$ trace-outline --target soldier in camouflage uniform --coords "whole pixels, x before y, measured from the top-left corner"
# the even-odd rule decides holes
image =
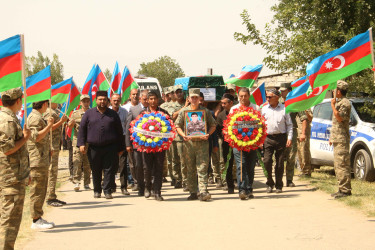
[[[16,88],[1,93],[4,108],[3,106],[0,116],[0,181],[1,213],[0,228],[0,249],[13,249],[17,236],[22,218],[23,207],[24,203],[26,178],[29,174],[29,166],[28,155],[26,146],[26,142],[30,136],[30,131],[25,125],[23,131],[16,114],[22,108],[22,92],[21,88]]]
[[[334,144],[333,145],[334,155],[334,167],[337,180],[338,180],[339,190],[337,193],[332,194],[332,197],[336,198],[340,198],[352,195],[351,194],[351,176],[350,161],[349,146],[350,142],[349,125],[351,109],[351,105],[350,101],[346,98],[346,94],[348,89],[348,83],[341,81],[337,81],[337,91],[336,98],[332,98],[331,105],[333,112],[331,133],[329,141],[330,145]]]
[[[298,132],[297,130],[298,136],[298,148],[297,146],[298,152],[298,158],[301,170],[301,176],[311,177],[312,168],[311,165],[310,141],[311,124],[312,118],[312,114],[311,110],[306,110],[304,111],[298,112],[296,119],[298,127]]]
[[[177,135],[173,142],[171,146],[172,150],[172,165],[173,175],[177,182],[176,183],[175,187],[180,188],[182,182],[183,191],[186,192],[188,191],[187,182],[187,169],[185,161],[186,157],[185,158],[183,138],[177,134]],[[176,102],[172,103],[167,110],[172,117],[173,121],[176,121],[180,111],[184,108],[186,108],[189,104],[188,100],[185,100],[182,85],[174,85],[174,89],[176,97]]]
[[[166,152],[165,162],[164,165],[164,169],[167,169],[167,172],[169,172],[169,175],[172,181],[171,183],[172,187],[175,183],[175,181],[173,177],[172,164],[172,147],[170,147]],[[171,88],[174,88],[172,87],[165,87],[163,91],[164,91],[165,97],[165,102],[159,106],[159,107],[168,111],[172,103],[171,96]],[[163,173],[164,177],[166,176]]]
[[[80,103],[82,108],[73,112],[70,120],[68,125],[72,130],[74,127],[74,133],[72,141],[73,153],[73,183],[75,184],[74,191],[79,192],[82,175],[82,170],[83,172],[84,180],[83,184],[85,189],[89,189],[91,171],[89,162],[87,154],[82,154],[77,146],[77,137],[79,132],[81,120],[84,114],[90,107],[90,99],[89,95],[82,95],[80,98]]]
[[[189,97],[190,105],[180,111],[175,123],[177,131],[184,139],[184,152],[187,157],[185,157],[186,161],[188,178],[187,179],[188,188],[190,192],[189,200],[194,200],[198,199],[197,191],[198,185],[196,176],[198,171],[198,176],[200,196],[200,201],[208,201],[211,197],[207,190],[208,180],[208,173],[207,173],[209,157],[209,147],[208,138],[215,130],[217,124],[209,110],[199,105],[200,88],[193,88],[189,90]],[[185,130],[186,122],[186,115],[185,111],[193,112],[197,110],[205,110],[205,121],[208,132],[207,134],[193,138],[186,136]]]
[[[33,103],[33,109],[28,118],[27,123],[31,131],[31,136],[27,143],[30,162],[30,212],[33,220],[32,227],[34,229],[54,228],[54,224],[46,221],[42,219],[43,211],[43,204],[46,197],[48,178],[48,173],[50,162],[51,152],[49,134],[51,128],[52,128],[54,121],[52,117],[48,117],[48,123],[44,120],[42,114],[45,113],[48,107],[48,100]]]
[[[56,185],[58,173],[58,164],[60,148],[62,133],[62,126],[68,119],[66,115],[63,115],[61,119],[59,118],[58,105],[57,103],[52,103],[50,108],[43,114],[43,118],[46,120],[52,115],[54,120],[54,124],[52,128],[52,147],[53,151],[52,155],[51,164],[49,169],[48,186],[47,200],[47,204],[55,207],[59,207],[66,204],[66,202],[57,199],[57,196],[55,192]]]

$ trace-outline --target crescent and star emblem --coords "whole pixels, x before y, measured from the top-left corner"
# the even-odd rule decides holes
[[[333,56],[332,60],[328,61],[325,65],[326,69],[331,70],[329,69],[333,69],[332,68],[336,70],[343,68],[345,64],[345,58],[341,55],[339,55],[334,57]],[[332,63],[335,59],[339,59],[340,60],[340,64],[339,67],[336,68],[333,68],[333,63]]]
[[[313,95],[317,96],[320,95],[322,93],[323,89],[323,87],[321,86],[317,89],[320,89],[317,91],[319,92]]]

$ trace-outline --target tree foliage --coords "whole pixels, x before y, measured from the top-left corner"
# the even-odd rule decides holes
[[[58,55],[54,53],[52,61],[50,60],[48,56],[43,56],[42,52],[38,51],[36,56],[26,57],[26,66],[25,64],[26,77],[37,73],[42,70],[49,65],[51,65],[51,84],[53,85],[64,80],[64,76],[63,71],[64,68],[62,64],[59,60],[59,59]]]
[[[144,63],[140,63],[140,69],[137,73],[150,77],[154,77],[158,79],[162,87],[170,86],[174,84],[175,79],[181,77],[185,76],[185,75],[179,64],[175,60],[168,56],[162,56],[152,62]]]
[[[108,81],[108,83],[110,83],[112,78],[112,74],[110,70],[107,68],[106,68],[103,73],[104,74]]]

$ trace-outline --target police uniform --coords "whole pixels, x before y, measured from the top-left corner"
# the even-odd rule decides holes
[[[299,164],[301,169],[302,174],[305,175],[310,176],[312,171],[311,164],[310,142],[311,123],[309,119],[307,114],[312,117],[312,113],[310,109],[305,111],[298,112],[298,113],[296,117],[296,121],[298,126],[297,133],[298,133],[298,137],[297,141],[298,145],[297,147]],[[302,125],[303,121],[306,121],[305,140],[300,142],[300,138],[302,133]]]
[[[339,193],[350,195],[351,193],[351,178],[350,159],[349,148],[350,142],[349,125],[351,109],[351,102],[345,97],[337,98],[335,107],[339,114],[342,119],[342,122],[338,122],[334,114],[332,117],[332,125],[330,139],[333,145],[334,157],[334,166],[336,177],[338,181],[339,189]],[[338,81],[337,86],[338,89],[347,90],[348,88],[348,84],[342,81]]]
[[[60,149],[60,145],[62,132],[62,127],[60,127],[52,131],[52,147],[53,151],[51,159],[51,163],[48,173],[49,171],[48,182],[48,186],[47,201],[51,200],[55,200],[57,197],[55,192],[58,172],[58,162]],[[48,108],[46,112],[43,114],[43,118],[47,121],[51,114],[54,120],[54,123],[56,123],[60,120],[58,111],[50,108]]]
[[[193,139],[183,142],[184,148],[184,152],[187,157],[184,157],[187,168],[187,185],[189,190],[191,194],[196,194],[198,190],[198,185],[196,176],[198,171],[199,190],[201,194],[207,193],[208,178],[208,174],[207,172],[208,168],[209,154],[209,144],[208,140],[202,140],[193,138]],[[179,128],[185,131],[185,127],[186,115],[185,111],[194,112],[191,109],[191,104],[181,110],[176,120],[175,125]],[[198,110],[204,110],[205,114],[207,129],[207,133],[210,127],[216,127],[217,123],[212,116],[210,111],[206,108],[199,105]],[[196,88],[189,90],[189,96],[199,96],[200,90]]]
[[[82,172],[83,170],[84,182],[83,180],[84,185],[89,185],[90,183],[90,179],[91,171],[89,162],[87,154],[82,154],[77,146],[77,138],[80,128],[80,126],[81,120],[85,112],[83,109],[75,110],[72,114],[71,119],[75,121],[74,129],[74,133],[72,142],[73,150],[73,182],[78,185],[81,181],[82,176]],[[86,95],[82,95],[80,99],[81,101],[86,98],[88,98],[88,96]]]
[[[172,163],[172,147],[170,147],[166,152],[165,157],[165,161],[163,170],[164,170],[163,176],[166,177],[167,174],[164,172],[169,172],[169,175],[172,180],[175,178],[173,178]],[[168,102],[164,102],[164,103],[160,105],[160,108],[169,111],[170,107],[172,103],[172,100]],[[171,93],[171,88],[174,88],[172,87],[165,87],[164,90],[164,92],[166,95]]]
[[[4,154],[15,147],[16,142],[23,138],[23,131],[19,121],[13,111],[6,107],[3,107],[0,113],[0,180],[1,200],[0,241],[0,249],[13,249],[17,236],[22,218],[25,193],[25,178],[28,177],[30,171],[26,143],[18,150],[12,154],[8,156]],[[21,88],[16,88],[1,93],[3,99],[7,97],[11,100],[14,100],[22,96],[22,92]]]

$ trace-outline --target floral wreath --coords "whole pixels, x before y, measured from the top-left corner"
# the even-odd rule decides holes
[[[131,123],[130,131],[134,146],[138,151],[143,152],[151,153],[152,152],[161,152],[164,150],[168,150],[170,146],[176,135],[174,123],[169,119],[169,116],[162,112],[157,111],[155,112],[143,112],[134,120]]]
[[[266,138],[267,134],[266,132],[267,130],[265,119],[260,112],[250,107],[241,106],[238,108],[234,109],[232,113],[229,114],[224,122],[223,135],[224,133],[224,140],[229,143],[232,148],[236,148],[241,151],[247,151],[254,150],[262,146]]]

